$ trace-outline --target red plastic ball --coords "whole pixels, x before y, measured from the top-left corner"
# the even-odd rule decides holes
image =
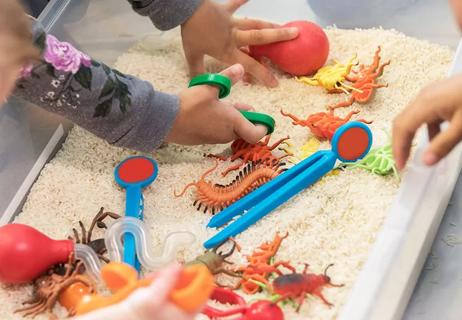
[[[4,226],[0,227],[0,282],[11,284],[25,283],[33,280],[49,269],[53,265],[66,262],[70,254],[74,249],[74,243],[70,240],[53,240],[37,230],[29,226],[21,224],[9,224]]]
[[[329,41],[323,29],[314,23],[307,21],[296,21],[285,24],[283,27],[296,27],[300,30],[296,39],[264,45],[254,46],[250,46],[250,55],[259,61],[264,57],[268,58],[271,62],[283,71],[296,76],[313,74],[324,65],[328,57],[329,51]]]
[[[242,320],[284,320],[284,315],[280,307],[276,304],[269,301],[264,300],[260,300],[250,305],[247,310]]]

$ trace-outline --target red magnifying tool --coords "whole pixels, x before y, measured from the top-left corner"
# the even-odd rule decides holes
[[[114,172],[116,181],[122,188],[126,189],[126,216],[134,217],[142,220],[143,218],[144,201],[142,193],[142,190],[149,185],[156,179],[158,172],[158,165],[153,159],[142,156],[136,156],[127,158],[116,167]],[[139,271],[140,269],[140,265],[136,257],[136,253],[135,240],[132,234],[128,233],[124,235],[124,248],[123,261],[128,264],[134,267]]]

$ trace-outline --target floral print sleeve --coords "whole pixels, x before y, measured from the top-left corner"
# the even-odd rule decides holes
[[[51,34],[46,34],[37,22],[34,22],[34,40],[42,53],[42,61],[37,64],[24,67],[18,80],[14,94],[47,110],[61,115],[81,126],[112,144],[142,151],[151,151],[160,146],[171,127],[179,108],[178,97],[155,91],[149,83],[110,68],[103,63],[94,60],[68,43],[60,41]]]

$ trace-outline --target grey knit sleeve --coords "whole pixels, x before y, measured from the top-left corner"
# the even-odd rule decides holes
[[[33,30],[35,42],[42,52],[42,62],[23,68],[21,77],[17,82],[14,94],[47,110],[61,115],[79,125],[112,144],[142,151],[151,151],[159,147],[170,130],[179,109],[179,97],[155,91],[150,83],[112,69],[100,62],[94,60],[76,49],[69,43],[61,42],[53,36],[45,33],[39,24],[35,22]]]
[[[163,30],[169,30],[183,23],[192,15],[202,2],[202,0],[128,0],[134,10],[141,15],[145,16],[149,16],[156,28]]]

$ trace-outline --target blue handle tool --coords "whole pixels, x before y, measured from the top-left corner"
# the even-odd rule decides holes
[[[142,190],[153,182],[157,176],[158,172],[158,167],[156,162],[150,158],[142,156],[133,156],[135,157],[130,157],[121,162],[115,169],[114,173],[116,182],[122,187],[126,189],[126,208],[125,212],[126,216],[143,219],[144,201]],[[135,240],[132,234],[126,233],[124,236],[124,245],[123,262],[135,267],[139,272],[140,268],[140,264],[136,257],[136,253]]]
[[[334,168],[337,159],[346,162],[354,162],[365,156],[369,151],[372,144],[372,134],[368,126],[359,122],[350,122],[340,127],[335,133],[332,142],[332,149],[319,151],[276,177],[241,199],[232,204],[216,215],[209,222],[208,227],[219,227],[227,223],[236,216],[246,211],[242,216],[204,243],[204,247],[208,249],[215,247],[228,239],[242,232],[295,195],[317,181],[323,176]]]

